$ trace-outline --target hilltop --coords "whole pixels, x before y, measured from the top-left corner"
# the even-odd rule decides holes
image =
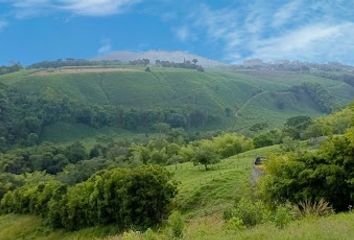
[[[124,51],[120,51],[114,52],[95,58],[95,60],[106,61],[110,61],[114,60],[117,61],[126,62],[133,61],[137,59],[149,59],[153,64],[157,60],[163,61],[178,62],[182,62],[186,60],[198,59],[200,65],[206,67],[210,67],[223,66],[227,64],[217,61],[213,60],[197,55],[188,52],[182,51],[169,51],[153,50],[149,50],[151,51],[140,52]]]

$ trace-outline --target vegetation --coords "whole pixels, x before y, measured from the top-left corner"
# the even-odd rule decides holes
[[[161,168],[155,167],[140,167],[133,169],[118,169],[108,170],[100,172],[85,182],[69,187],[57,181],[53,180],[34,182],[29,182],[13,191],[6,192],[1,201],[0,210],[4,213],[29,213],[39,215],[45,218],[48,223],[54,227],[63,227],[70,230],[91,226],[106,224],[114,224],[121,229],[134,226],[141,228],[145,228],[153,226],[159,223],[165,218],[169,211],[169,206],[173,197],[176,193],[176,186],[170,179],[170,174]]]
[[[15,64],[14,64],[10,66],[0,66],[0,75],[16,72],[24,68],[19,64],[17,63]]]
[[[62,239],[88,238],[105,239],[240,239],[275,239],[283,237],[309,239],[328,238],[350,239],[351,228],[342,223],[352,222],[354,155],[354,111],[351,105],[325,117],[314,117],[331,111],[348,100],[351,89],[343,79],[342,83],[349,95],[340,96],[336,83],[341,80],[312,73],[311,69],[295,70],[284,79],[281,71],[261,71],[262,82],[255,86],[252,79],[261,73],[250,68],[241,69],[209,70],[203,73],[180,68],[197,68],[197,59],[182,66],[154,66],[144,58],[124,65],[111,65],[96,73],[101,66],[88,66],[79,73],[72,67],[62,67],[76,60],[52,61],[53,69],[28,69],[0,76],[0,97],[0,239],[6,239]],[[64,132],[62,126],[81,126],[77,129],[95,129],[92,134],[96,139],[77,141],[76,135],[68,142],[57,144],[45,142],[42,135],[55,132],[54,127]],[[129,139],[114,139],[108,135],[97,136],[98,132],[108,133],[114,129],[131,134]],[[336,232],[325,235],[316,229],[323,221],[331,222]],[[23,228],[13,228],[14,223],[23,224]],[[263,160],[255,165],[255,158]],[[304,83],[299,85],[299,77]]]
[[[209,69],[204,73],[182,69],[149,65],[150,72],[143,71],[146,67],[138,65],[117,64],[105,67],[99,65],[86,68],[79,65],[71,68],[58,67],[51,69],[28,69],[0,76],[1,92],[2,106],[6,106],[5,116],[7,124],[0,130],[5,132],[5,145],[21,144],[23,145],[37,143],[47,139],[56,140],[56,135],[67,135],[69,140],[73,141],[93,131],[103,131],[106,126],[115,130],[124,129],[134,133],[145,133],[154,131],[153,126],[159,123],[168,123],[172,128],[181,127],[188,131],[224,130],[229,129],[241,131],[245,134],[251,134],[258,131],[268,130],[282,126],[286,119],[297,115],[317,116],[327,112],[319,102],[327,106],[342,106],[350,101],[354,88],[345,82],[338,84],[338,80],[318,76],[314,74],[301,72],[265,72],[225,69]],[[57,128],[58,123],[70,125],[75,129],[77,125],[84,126],[71,133],[63,133]],[[31,117],[22,123],[16,121],[12,124],[9,119],[24,119],[23,115]],[[71,63],[75,65],[75,60],[67,60]],[[330,96],[326,97],[325,92],[330,92]],[[24,131],[15,131],[24,127]],[[57,63],[65,63],[66,59]],[[29,132],[33,134],[27,139]],[[299,81],[305,83],[299,85]]]
[[[319,201],[323,198],[330,203],[336,211],[344,211],[354,204],[353,194],[353,172],[354,162],[352,138],[354,129],[350,129],[344,136],[335,136],[330,138],[324,142],[318,151],[302,152],[295,152],[285,155],[274,157],[267,162],[267,170],[269,174],[263,181],[264,195],[271,201],[290,201],[296,204],[306,200],[313,201]]]

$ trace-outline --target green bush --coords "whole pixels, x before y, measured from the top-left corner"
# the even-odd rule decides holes
[[[44,217],[47,223],[55,227],[63,227],[71,230],[103,224],[114,224],[120,228],[135,227],[144,229],[155,225],[159,223],[169,214],[171,201],[176,194],[176,185],[171,179],[171,175],[168,171],[161,167],[155,166],[141,166],[141,167],[130,169],[113,169],[100,172],[86,181],[69,187],[57,181],[52,180],[37,184],[29,183],[13,191],[10,191],[5,194],[0,204],[0,208],[2,212],[29,213],[40,215]]]
[[[258,148],[272,145],[281,143],[282,137],[282,133],[280,130],[276,129],[274,129],[257,135],[253,138],[253,142],[256,148]]]
[[[245,229],[245,226],[243,221],[240,217],[234,216],[230,218],[227,223],[227,228],[231,230],[240,230]]]
[[[291,152],[286,155],[271,157],[267,161],[265,169],[267,174],[263,179],[261,185],[261,192],[266,199],[271,202],[284,202],[289,201],[294,204],[298,204],[308,199],[317,202],[324,199],[331,204],[336,211],[346,211],[349,205],[354,205],[354,199],[353,197],[354,187],[353,181],[354,177],[354,130],[350,129],[346,135],[333,137],[324,142],[318,151],[312,151],[300,153],[295,153]]]
[[[254,201],[243,198],[235,205],[231,212],[231,217],[229,221],[233,221],[237,220],[238,221],[246,226],[252,226],[270,221],[271,216],[271,212],[263,202],[259,200]]]
[[[281,205],[277,207],[275,211],[273,220],[276,226],[282,229],[283,228],[293,220],[293,216],[291,212],[292,210],[289,206],[283,205]]]
[[[171,237],[176,238],[178,239],[183,237],[183,233],[185,226],[184,220],[182,216],[179,212],[175,212],[171,214],[168,220],[168,224],[171,232]]]

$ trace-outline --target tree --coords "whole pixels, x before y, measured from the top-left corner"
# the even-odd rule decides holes
[[[195,154],[193,160],[194,165],[196,165],[200,164],[204,166],[206,171],[209,170],[209,165],[212,165],[217,163],[220,162],[220,158],[211,142],[212,141],[205,140],[199,146],[195,148]]]
[[[69,145],[66,149],[66,154],[65,154],[68,158],[71,163],[75,163],[81,160],[83,160],[87,158],[87,155],[85,147],[79,142],[76,142],[71,145]]]
[[[198,62],[198,59],[193,59],[192,61],[195,66]]]
[[[296,153],[292,152],[288,154],[268,159],[266,165],[267,175],[262,181],[262,188],[263,196],[268,200],[274,202],[284,202],[289,201],[295,204],[306,201],[312,201],[317,202],[323,199],[327,201],[333,206],[336,211],[346,211],[350,205],[354,205],[354,197],[353,199],[354,186],[353,182],[354,176],[354,145],[353,130],[349,130],[345,136],[340,136],[332,137],[322,144],[318,151],[300,152]]]
[[[284,126],[284,133],[292,138],[296,139],[300,139],[303,138],[304,134],[304,132],[309,125],[310,125],[312,121],[310,117],[308,116],[296,116],[288,119],[287,120]]]

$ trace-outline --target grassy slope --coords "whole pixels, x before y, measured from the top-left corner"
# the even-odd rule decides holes
[[[223,210],[231,206],[236,198],[251,194],[250,181],[253,160],[256,155],[261,154],[266,156],[279,150],[279,145],[265,148],[254,150],[226,159],[209,171],[205,171],[188,163],[168,167],[170,170],[175,172],[175,178],[180,182],[179,191],[177,198],[178,207],[188,219],[189,223],[186,229],[185,239],[208,239],[212,240],[245,239],[310,239],[351,239],[354,234],[354,214],[342,214],[331,216],[327,218],[311,219],[306,219],[294,222],[282,230],[278,229],[271,224],[260,225],[253,228],[238,232],[228,231],[222,218]],[[29,240],[36,239],[65,240],[80,239],[104,239],[104,236],[110,235],[114,232],[114,228],[109,226],[84,229],[76,232],[65,232],[61,230],[50,230],[43,226],[41,221],[38,217],[30,216],[6,215],[0,217],[0,239],[3,240],[25,239]],[[117,237],[106,238],[112,240],[121,238]]]
[[[152,67],[152,73],[144,72],[142,68],[135,68],[136,71],[130,71],[95,73],[57,74],[39,75],[30,71],[26,71],[0,76],[0,82],[13,86],[27,93],[32,92],[41,94],[49,98],[66,96],[77,101],[93,104],[107,104],[120,105],[127,108],[154,108],[199,109],[206,110],[210,113],[222,117],[222,121],[215,126],[208,126],[215,129],[225,128],[245,129],[257,122],[268,122],[271,127],[279,126],[289,117],[301,114],[316,116],[321,114],[310,98],[306,95],[296,98],[293,93],[288,91],[291,86],[298,85],[304,82],[313,82],[322,84],[334,94],[337,103],[341,104],[348,103],[354,95],[354,88],[344,83],[307,74],[288,72],[263,72],[249,71],[213,70],[209,69],[203,73],[191,70],[167,68],[158,68]],[[58,127],[54,126],[48,129],[42,140],[52,140],[51,134],[55,135]],[[234,117],[225,117],[224,109],[228,107],[237,113],[236,122]],[[78,128],[82,131],[78,134],[79,138],[83,136],[89,137],[92,133],[90,129]],[[283,103],[283,107],[279,108],[279,102]]]
[[[229,231],[220,219],[214,218],[209,218],[201,219],[193,224],[192,226],[187,226],[185,240],[233,240],[237,239],[244,240],[322,240],[349,240],[353,239],[354,233],[354,213],[349,213],[347,214],[343,214],[333,215],[329,217],[317,218],[309,218],[296,221],[291,223],[283,229],[279,229],[272,224],[259,225],[253,228],[242,231]]]

